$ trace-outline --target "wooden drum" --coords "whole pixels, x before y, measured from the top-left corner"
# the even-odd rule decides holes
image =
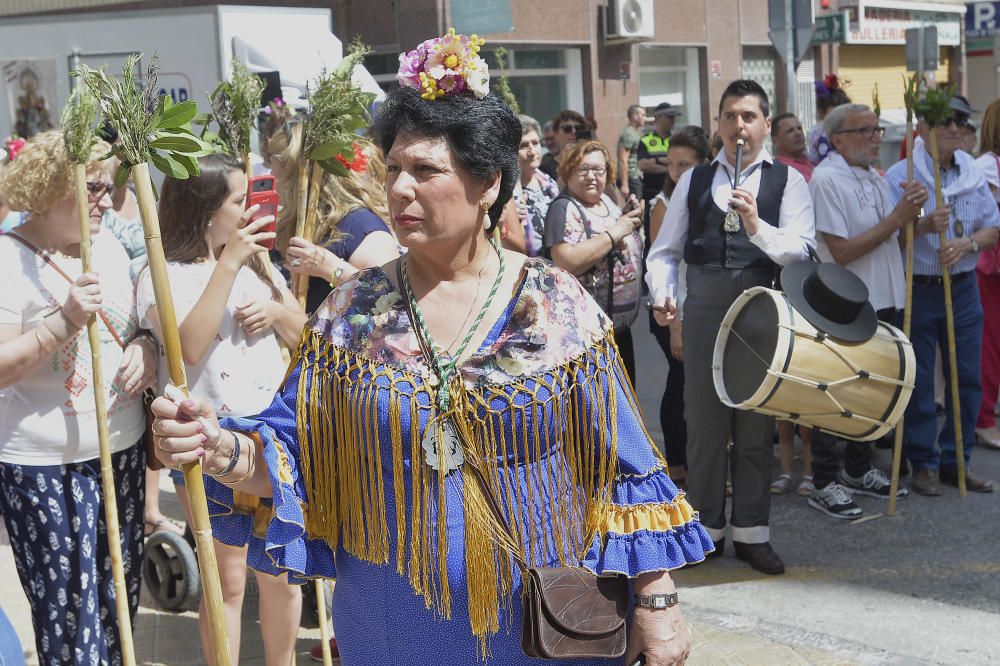
[[[735,408],[751,410],[820,429],[852,440],[867,441],[878,439],[892,430],[902,417],[912,392],[915,375],[915,361],[911,343],[896,327],[880,322],[874,336],[864,343],[848,343],[830,337],[819,331],[794,309],[783,293],[762,287],[755,287],[744,292],[729,309],[718,334],[713,355],[713,373],[716,392],[725,404]]]

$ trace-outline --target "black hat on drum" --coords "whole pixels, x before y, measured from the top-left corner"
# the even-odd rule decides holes
[[[877,330],[878,322],[875,311],[869,300],[869,292],[864,282],[851,271],[837,264],[802,261],[782,268],[781,283],[789,302],[804,318],[818,330],[830,336],[847,342],[860,343],[871,339]]]

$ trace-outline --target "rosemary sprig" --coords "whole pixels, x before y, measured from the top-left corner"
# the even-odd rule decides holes
[[[520,114],[520,108],[518,100],[510,87],[509,78],[507,73],[509,53],[505,48],[499,47],[494,51],[498,64],[500,74],[497,86],[497,90],[501,98],[511,109],[516,114]]]
[[[920,87],[920,80],[917,74],[914,73],[909,75],[903,75],[904,81],[904,91],[903,95],[907,116],[907,121],[912,122],[913,116],[919,103]]]
[[[244,155],[250,152],[250,137],[257,118],[261,102],[261,96],[265,86],[264,81],[257,74],[252,74],[242,62],[234,57],[230,81],[223,81],[210,96],[213,115],[218,125],[218,137],[233,155]]]
[[[72,92],[68,101],[61,115],[61,122],[65,147],[72,162],[79,164],[85,164],[89,162],[92,147],[96,139],[97,120],[99,113],[99,106],[97,100],[86,86],[78,85]]]
[[[950,105],[955,89],[954,84],[942,87],[930,88],[926,90],[923,99],[918,100],[914,106],[917,115],[921,118],[932,128],[948,120],[955,113]]]

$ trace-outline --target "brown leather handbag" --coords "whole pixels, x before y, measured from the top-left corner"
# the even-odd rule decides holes
[[[527,656],[543,659],[562,659],[622,658],[625,654],[627,640],[628,580],[625,576],[600,577],[580,567],[529,567],[520,554],[515,554],[514,558],[522,574],[522,615],[521,647]],[[500,505],[478,466],[466,459],[466,468],[471,469],[498,523],[515,544],[517,540],[500,508]]]

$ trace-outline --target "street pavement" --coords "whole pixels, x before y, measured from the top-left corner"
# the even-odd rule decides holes
[[[773,543],[788,567],[785,575],[773,577],[758,574],[732,556],[731,544],[726,556],[674,574],[693,637],[692,666],[838,665],[842,664],[895,665],[951,664],[965,666],[1000,664],[1000,494],[958,496],[956,489],[946,488],[940,499],[911,495],[899,502],[896,517],[885,516],[885,502],[859,497],[866,518],[855,522],[839,521],[808,508],[805,499],[792,494],[774,498],[772,513]],[[196,614],[160,611],[145,592],[135,626],[138,663],[183,666],[201,664]],[[637,390],[651,436],[661,444],[658,407],[667,365],[641,317],[633,328],[639,372]],[[10,549],[0,533],[0,598],[22,641],[30,665],[36,663],[27,604],[16,576]],[[257,623],[256,595],[251,580],[245,605],[241,665],[264,665]],[[972,468],[985,478],[1000,479],[1000,452],[976,450]],[[300,631],[298,664],[310,663],[306,653],[320,633],[317,629]],[[167,515],[181,517],[172,486],[164,482],[161,503]],[[888,452],[880,452],[879,464],[888,465]]]

